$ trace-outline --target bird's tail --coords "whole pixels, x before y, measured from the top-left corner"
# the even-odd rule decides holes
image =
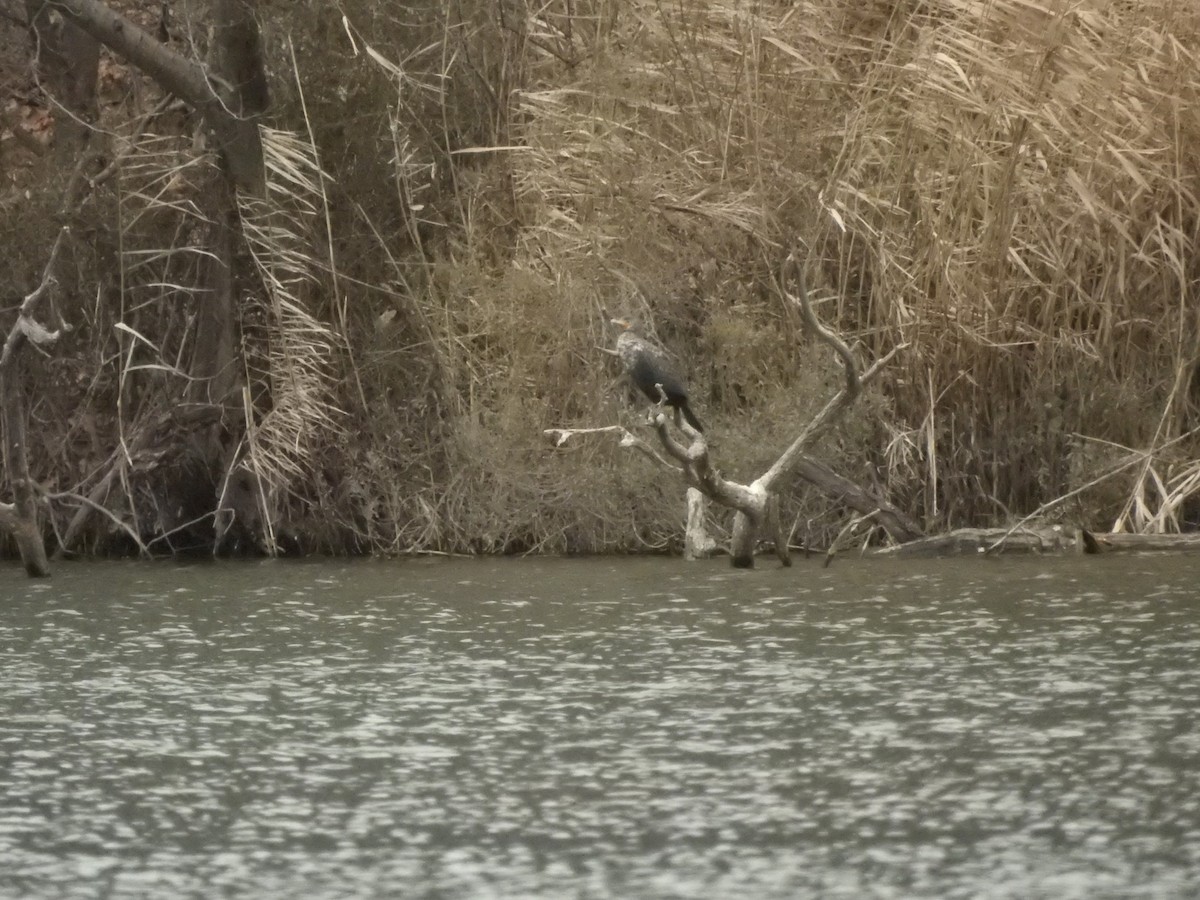
[[[679,407],[681,413],[690,426],[700,433],[704,434],[704,429],[700,422],[691,409],[688,402],[684,400]]]

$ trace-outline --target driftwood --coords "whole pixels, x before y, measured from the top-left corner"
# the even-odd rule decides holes
[[[769,530],[782,565],[790,565],[788,543],[777,508],[776,487],[785,475],[798,474],[863,514],[870,514],[898,542],[910,541],[922,535],[919,527],[900,510],[867,492],[806,455],[806,451],[859,395],[862,385],[877,375],[901,347],[895,348],[861,375],[851,351],[841,338],[819,322],[808,299],[801,266],[789,255],[782,265],[777,291],[799,310],[804,321],[820,341],[832,347],[844,364],[846,382],[766,472],[748,484],[728,480],[712,464],[705,436],[682,418],[674,424],[687,443],[677,438],[661,402],[649,414],[660,444],[672,463],[653,451],[647,444],[621,428],[623,446],[633,446],[681,474],[689,489],[716,503],[736,511],[730,549],[733,566],[744,569],[753,566],[755,548],[762,530]],[[704,505],[694,499],[689,500],[688,557],[705,553],[706,542],[696,524]],[[614,429],[547,429],[560,445],[572,435],[608,431]],[[788,274],[794,269],[799,295],[787,294]]]
[[[1092,554],[1115,552],[1163,552],[1186,553],[1200,552],[1200,534],[1160,534],[1096,533],[1085,529],[1064,527],[1057,526],[983,529],[961,529],[938,535],[933,535],[895,546],[873,550],[871,555],[926,558],[961,555],[1039,554],[1049,555]]]
[[[1080,547],[1083,553],[1132,552],[1200,552],[1200,534],[1143,534],[1113,533],[1097,534],[1084,530],[1080,530]]]
[[[13,504],[0,504],[0,527],[14,535],[26,573],[32,577],[45,577],[51,574],[38,520],[38,492],[28,467],[26,411],[23,384],[23,350],[29,343],[43,348],[53,343],[70,327],[61,321],[58,330],[50,331],[34,318],[34,309],[42,297],[58,286],[54,271],[68,229],[63,227],[56,238],[40,285],[25,298],[0,352],[0,429],[4,435],[3,459],[14,496]]]

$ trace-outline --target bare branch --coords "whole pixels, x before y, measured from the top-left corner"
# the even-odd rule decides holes
[[[78,501],[82,505],[89,507],[105,516],[128,535],[138,548],[141,556],[146,557],[150,556],[149,552],[135,531],[115,514],[104,506],[88,497],[74,492],[58,492],[45,495],[47,500],[54,501],[65,499]]]
[[[555,446],[562,446],[571,438],[577,435],[598,434],[617,434],[621,436],[619,444],[622,448],[631,448],[642,452],[649,458],[663,467],[675,472],[680,472],[681,468],[673,464],[654,449],[651,445],[622,426],[610,426],[574,429],[556,428],[543,429],[544,434],[555,439]]]
[[[878,524],[878,520],[881,510],[877,508],[866,515],[852,518],[836,537],[827,550],[823,566],[826,568],[830,566],[836,553],[840,551],[843,544],[848,538],[857,534],[862,526],[869,523]]]
[[[50,332],[31,318],[32,311],[41,297],[57,283],[54,273],[60,251],[70,228],[64,225],[58,233],[40,283],[36,289],[25,297],[18,312],[18,317],[7,337],[0,355],[0,373],[13,364],[16,353],[25,339],[29,339],[36,343],[44,343],[57,337],[60,332]]]
[[[20,311],[21,315],[29,315],[33,307],[55,281],[54,272],[64,240],[69,233],[69,226],[63,226],[57,235],[44,271],[42,281],[36,289],[25,297]]]
[[[782,296],[799,309],[805,321],[820,339],[831,346],[842,360],[846,373],[846,384],[805,427],[793,442],[767,471],[754,483],[769,491],[782,474],[791,470],[802,453],[816,441],[830,424],[847,409],[861,391],[862,385],[875,376],[892,357],[906,345],[897,346],[879,360],[864,374],[860,376],[852,352],[840,337],[820,323],[812,309],[808,295],[802,267],[789,255],[781,268],[781,280],[776,285]],[[796,270],[799,295],[793,296],[787,292],[785,284],[787,273],[792,267]]]
[[[210,518],[214,518],[220,510],[214,510],[203,514],[181,524],[170,530],[155,536],[143,548],[139,540],[139,546],[144,556],[151,556],[149,548],[160,542],[166,542],[170,546],[169,540],[174,535],[182,532]]]
[[[734,567],[752,567],[758,534],[764,525],[770,525],[781,564],[790,565],[788,542],[783,532],[773,485],[784,473],[804,465],[805,476],[826,490],[834,484],[833,491],[861,512],[871,510],[868,519],[882,523],[896,540],[910,540],[921,532],[897,509],[876,499],[846,480],[813,464],[803,453],[835,418],[845,410],[861,392],[862,385],[881,370],[904,345],[894,348],[861,375],[851,350],[835,332],[823,325],[812,311],[802,269],[793,256],[786,257],[775,285],[781,296],[796,306],[816,338],[832,347],[842,361],[847,378],[844,385],[767,471],[750,485],[727,480],[711,464],[707,439],[689,420],[691,413],[678,401],[687,395],[679,383],[669,398],[666,380],[654,377],[666,368],[658,363],[657,352],[628,331],[628,322],[614,318],[610,322],[625,328],[618,340],[617,351],[638,388],[659,402],[649,411],[660,445],[677,464],[689,489],[735,511],[730,550]],[[546,434],[557,437],[559,445],[576,433],[622,433],[622,443],[635,442],[648,452],[648,447],[619,426],[581,430],[549,429]],[[694,518],[704,506],[693,498],[689,503],[688,548],[694,533],[699,534]],[[790,296],[783,286],[793,268],[800,296]],[[662,406],[669,404],[675,409],[674,430]]]
[[[38,508],[36,488],[29,471],[26,432],[25,400],[21,383],[21,350],[26,343],[45,344],[56,338],[59,332],[51,332],[33,319],[32,313],[37,302],[58,283],[54,274],[61,249],[69,230],[64,226],[58,233],[39,286],[24,299],[0,353],[0,430],[3,434],[3,459],[14,494],[14,504],[4,507],[0,523],[14,535],[27,574],[33,577],[44,577],[50,574],[45,548],[38,522]]]
[[[846,391],[851,401],[860,393],[861,385],[857,370],[857,365],[852,352],[839,335],[822,324],[812,308],[808,293],[803,265],[796,258],[794,252],[788,254],[781,266],[780,280],[777,284],[777,289],[798,307],[804,321],[819,339],[830,345],[842,360],[846,373]],[[788,272],[793,270],[799,293],[797,297],[791,297],[786,290]]]

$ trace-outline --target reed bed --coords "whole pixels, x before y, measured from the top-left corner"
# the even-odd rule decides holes
[[[520,343],[520,323],[536,319],[549,326],[533,342],[547,354],[576,352],[597,341],[597,308],[621,304],[653,325],[668,345],[687,352],[693,381],[711,418],[722,463],[737,471],[760,463],[745,447],[770,445],[810,409],[832,367],[811,352],[769,287],[769,261],[783,248],[804,247],[823,316],[855,340],[865,360],[905,343],[905,351],[870,403],[823,451],[849,475],[877,485],[935,529],[1004,521],[1095,480],[1131,452],[1144,453],[1144,462],[1098,482],[1063,513],[1097,527],[1166,530],[1184,527],[1197,477],[1195,429],[1197,174],[1200,10],[1184,2],[873,2],[852,4],[599,2],[571,5],[580,28],[570,30],[531,11],[521,55],[525,82],[513,92],[505,150],[490,162],[512,188],[512,217],[503,248],[488,247],[506,270],[471,296],[474,313],[519,362],[495,359],[511,378],[532,362]],[[594,398],[594,380],[524,372],[556,399],[581,383]],[[605,418],[607,406],[555,408],[556,425]],[[511,421],[538,428],[546,419],[527,409]],[[512,293],[515,272],[537,286]],[[558,53],[543,48],[556,35]]]

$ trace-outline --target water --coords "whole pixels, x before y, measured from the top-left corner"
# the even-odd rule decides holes
[[[1200,623],[1194,563],[1180,559],[1107,557],[1066,560],[856,561],[732,573],[725,565],[654,560],[58,566],[52,582],[27,582],[9,567],[0,594],[0,896],[15,898],[187,897],[644,898],[952,897],[1165,898],[1200,896]]]

